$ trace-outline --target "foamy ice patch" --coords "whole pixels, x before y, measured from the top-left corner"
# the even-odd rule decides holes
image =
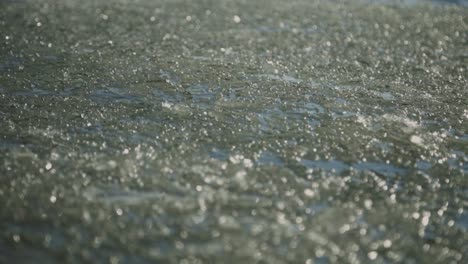
[[[408,133],[411,132],[420,127],[419,123],[406,117],[399,116],[388,114],[384,114],[382,117],[384,120],[392,122],[396,122],[401,123],[405,125],[406,126],[402,127],[403,131]]]
[[[424,141],[423,138],[417,135],[412,135],[410,139],[411,142],[417,145],[422,146],[424,145]]]

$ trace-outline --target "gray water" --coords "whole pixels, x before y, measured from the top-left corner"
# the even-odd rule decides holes
[[[2,0],[0,6],[0,263],[403,263],[468,263],[468,102],[468,10],[464,1],[388,1],[170,0],[121,0],[103,1]]]

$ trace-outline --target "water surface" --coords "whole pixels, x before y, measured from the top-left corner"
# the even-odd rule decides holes
[[[179,0],[100,1],[0,0],[0,263],[436,263],[466,263],[468,259],[467,101],[468,15],[465,1],[283,1]]]

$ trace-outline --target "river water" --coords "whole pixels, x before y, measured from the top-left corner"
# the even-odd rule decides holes
[[[105,1],[1,0],[0,5],[0,263],[398,263],[468,263],[468,81],[468,1],[425,1],[199,0],[119,0]]]

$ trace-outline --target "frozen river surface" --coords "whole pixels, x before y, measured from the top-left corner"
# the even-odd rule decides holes
[[[116,0],[108,1],[0,0],[0,263],[398,263],[468,263],[468,14],[467,1],[419,1],[207,0]]]

